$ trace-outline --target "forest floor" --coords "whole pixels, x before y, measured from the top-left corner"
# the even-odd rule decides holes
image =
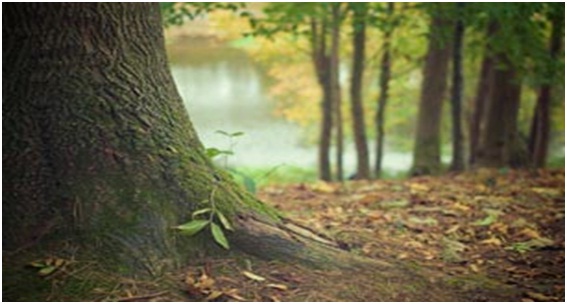
[[[473,173],[432,177],[419,177],[396,181],[383,180],[358,182],[301,184],[282,186],[270,186],[259,189],[259,198],[274,206],[298,223],[336,239],[344,248],[366,257],[387,260],[410,260],[427,269],[436,269],[448,276],[484,276],[508,285],[517,290],[519,297],[507,299],[511,301],[565,301],[565,263],[564,259],[565,223],[565,179],[564,170],[530,172],[526,171],[495,171],[486,170]],[[311,279],[294,272],[283,274],[277,268],[266,266],[246,272],[243,266],[241,279],[229,279],[228,299],[306,301],[364,300],[361,295],[339,299],[301,284]],[[481,296],[476,300],[491,300]],[[212,298],[222,294],[217,292]]]
[[[488,278],[515,289],[513,296],[496,299],[507,301],[565,301],[565,269],[564,252],[565,230],[565,170],[519,171],[492,171],[486,170],[473,173],[432,177],[417,177],[404,180],[351,181],[343,183],[322,183],[269,186],[260,189],[258,196],[297,223],[335,239],[342,247],[357,255],[377,260],[406,262],[442,275],[447,280],[453,277]],[[92,300],[152,301],[360,301],[382,299],[372,291],[373,282],[367,282],[369,277],[361,274],[308,269],[295,265],[250,259],[228,258],[223,260],[217,259],[188,267],[174,277],[176,293],[164,291],[161,283],[126,281],[112,292],[101,290],[101,297]],[[494,294],[474,291],[460,298],[446,300],[473,301],[495,300]],[[427,298],[417,299],[402,294],[392,300],[432,300]]]

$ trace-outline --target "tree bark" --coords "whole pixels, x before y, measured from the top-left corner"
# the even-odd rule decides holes
[[[476,162],[477,154],[480,153],[479,148],[479,143],[481,134],[483,131],[485,118],[487,114],[487,106],[491,88],[493,74],[494,62],[493,56],[490,52],[489,45],[487,45],[484,52],[484,56],[482,61],[480,74],[473,106],[473,112],[470,123],[470,131],[469,138],[470,142],[469,151],[469,165],[474,166]],[[490,39],[495,33],[497,29],[497,22],[491,21],[487,29],[487,38]]]
[[[453,65],[451,97],[452,136],[452,143],[453,149],[452,162],[450,168],[451,171],[461,171],[464,169],[463,140],[461,121],[462,95],[463,86],[462,63],[462,49],[464,30],[464,24],[462,16],[464,3],[456,3],[458,17],[455,23],[453,45]]]
[[[478,148],[480,135],[483,128],[482,124],[488,102],[488,96],[490,96],[490,92],[492,81],[492,76],[493,60],[486,50],[482,63],[479,81],[477,87],[476,96],[474,100],[473,112],[470,124],[470,130],[469,165],[472,166],[475,164],[478,152]]]
[[[540,168],[545,166],[548,150],[551,124],[550,121],[550,111],[552,96],[552,86],[549,81],[541,86],[534,111],[530,132],[529,145],[529,151],[532,164],[536,167]],[[552,31],[550,39],[549,54],[551,60],[556,60],[560,50],[561,44],[561,39],[562,15],[555,12],[551,19],[552,25]],[[552,78],[552,73],[549,73],[548,77]]]
[[[185,263],[200,253],[221,250],[212,240],[211,232],[202,232],[196,237],[181,236],[173,227],[189,221],[194,210],[212,208],[228,216],[236,232],[225,232],[231,246],[260,256],[314,263],[320,263],[341,252],[333,242],[320,237],[310,237],[308,229],[296,227],[234,183],[228,174],[214,167],[206,155],[180,99],[169,71],[165,53],[159,6],[155,4],[121,3],[46,4],[42,3],[4,4],[3,21],[3,93],[3,249],[9,256],[52,242],[71,243],[104,260],[104,265],[115,265],[130,273],[156,275]]]
[[[380,178],[381,174],[381,167],[383,155],[385,134],[384,133],[384,127],[385,111],[388,98],[389,83],[391,76],[391,51],[390,42],[393,30],[393,26],[389,26],[384,32],[383,52],[381,60],[380,70],[379,89],[380,94],[379,95],[376,115],[375,119],[376,129],[376,145],[375,176],[376,178]],[[390,21],[394,11],[394,2],[388,2],[387,7],[387,17]]]
[[[352,25],[353,29],[353,64],[350,91],[351,99],[351,108],[353,127],[353,132],[357,156],[357,170],[354,179],[370,179],[369,157],[365,126],[365,118],[362,100],[362,88],[364,68],[366,36],[366,27],[367,3],[360,3],[358,4],[352,4],[353,16],[353,21]]]
[[[518,134],[517,127],[517,117],[519,106],[521,87],[516,76],[516,73],[511,63],[507,61],[504,55],[497,55],[496,59],[503,67],[493,69],[493,82],[492,87],[497,89],[491,90],[487,107],[486,122],[486,127],[482,130],[481,139],[478,151],[476,165],[479,167],[492,167],[496,168],[505,167],[511,165],[515,167],[520,166],[524,163],[521,141]]]
[[[330,60],[328,55],[326,42],[327,28],[326,20],[324,19],[320,22],[311,18],[311,39],[312,59],[314,66],[322,92],[321,111],[322,114],[318,150],[319,178],[324,181],[332,181],[330,158],[330,151],[333,121],[333,104],[330,80]]]
[[[437,172],[440,168],[440,128],[443,100],[447,84],[447,74],[450,50],[447,42],[442,39],[441,34],[443,28],[447,26],[447,21],[438,16],[433,16],[431,21],[429,39],[429,44],[423,72],[423,80],[420,99],[418,119],[416,127],[416,137],[413,155],[413,165],[411,171],[411,175],[425,175]]]
[[[343,169],[343,153],[344,143],[342,111],[342,102],[339,73],[339,67],[339,53],[341,14],[341,3],[333,3],[331,6],[332,21],[331,32],[330,68],[330,75],[331,97],[334,114],[336,133],[336,169],[337,181],[342,181],[344,176]]]

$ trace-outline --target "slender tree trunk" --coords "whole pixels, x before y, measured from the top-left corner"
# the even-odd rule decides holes
[[[457,9],[459,16],[455,23],[453,45],[453,74],[451,96],[452,132],[453,155],[452,156],[451,171],[461,171],[464,169],[463,140],[461,121],[463,80],[462,69],[462,49],[464,30],[464,25],[463,20],[460,16],[463,12],[464,3],[456,3]]]
[[[331,96],[334,113],[336,132],[336,152],[337,180],[342,181],[344,176],[343,171],[343,152],[344,142],[343,135],[342,102],[339,73],[339,54],[340,32],[340,18],[341,11],[340,7],[341,3],[335,3],[331,4],[332,14],[331,43],[330,58],[330,76]]]
[[[482,61],[480,75],[473,107],[473,112],[470,124],[469,166],[475,166],[477,156],[479,152],[479,145],[480,137],[483,132],[484,128],[485,117],[489,114],[487,114],[488,101],[492,87],[493,79],[494,58],[489,49],[489,45],[486,45],[484,53],[484,57]],[[496,33],[497,27],[497,22],[491,21],[487,29],[487,38],[490,39]]]
[[[318,159],[319,165],[319,178],[324,181],[332,181],[330,158],[330,149],[333,123],[332,119],[333,113],[332,98],[330,80],[330,61],[327,54],[326,39],[327,26],[324,18],[319,24],[317,20],[311,19],[311,37],[312,59],[314,66],[322,92],[321,111],[322,115],[318,151],[319,155]]]
[[[441,161],[440,152],[440,129],[443,100],[446,89],[447,83],[446,79],[450,54],[450,49],[447,42],[442,40],[441,33],[441,29],[447,26],[447,21],[438,16],[433,16],[431,22],[429,38],[429,44],[423,72],[423,79],[419,109],[418,119],[416,127],[416,138],[414,148],[413,158],[412,175],[418,175],[431,174],[437,172],[440,168]]]
[[[529,151],[532,164],[537,167],[544,167],[545,165],[548,151],[550,131],[550,111],[552,95],[552,87],[550,83],[547,83],[541,86],[534,111],[530,132],[529,145]],[[558,18],[561,14],[555,14],[554,18],[552,18],[552,33],[550,39],[549,55],[552,60],[555,60],[559,53],[561,45],[562,20]]]
[[[470,153],[469,164],[471,166],[475,164],[478,152],[479,140],[481,132],[483,128],[482,125],[484,115],[485,116],[488,98],[490,95],[490,91],[492,82],[493,70],[493,60],[486,50],[482,63],[479,81],[477,87],[476,96],[474,100],[473,112],[470,124],[470,145],[469,149]]]
[[[377,110],[375,119],[376,127],[376,145],[375,176],[376,178],[380,178],[381,174],[381,167],[383,155],[385,134],[384,133],[384,127],[385,111],[388,98],[389,83],[391,76],[391,51],[390,42],[393,30],[392,26],[387,28],[384,32],[383,52],[381,60],[380,71],[379,88],[380,94],[378,100]],[[394,11],[394,2],[388,2],[387,9],[388,19],[390,19]]]
[[[353,66],[350,90],[353,127],[353,131],[357,156],[357,171],[355,177],[357,179],[370,179],[369,157],[367,140],[366,136],[364,110],[362,102],[362,88],[364,68],[366,32],[366,23],[365,19],[367,14],[367,3],[360,3],[358,4],[353,4],[353,45],[354,49],[353,54]]]

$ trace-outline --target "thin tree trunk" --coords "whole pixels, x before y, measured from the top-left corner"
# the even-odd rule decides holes
[[[326,39],[327,26],[324,18],[319,24],[317,20],[311,19],[311,37],[312,59],[314,66],[322,92],[321,111],[322,114],[320,132],[319,144],[318,148],[319,178],[324,181],[332,181],[330,158],[330,151],[332,131],[333,122],[332,99],[330,80],[330,61],[327,54]]]
[[[339,54],[340,32],[340,16],[341,12],[340,7],[341,3],[334,3],[331,5],[332,13],[331,44],[330,59],[330,75],[331,97],[335,116],[336,140],[336,154],[337,180],[342,181],[344,176],[343,171],[343,149],[344,145],[343,140],[342,105],[341,90],[339,80]]]
[[[456,3],[458,18],[456,21],[454,30],[453,51],[453,74],[451,96],[452,137],[453,150],[452,161],[450,168],[451,171],[462,171],[464,168],[463,141],[461,122],[461,116],[462,94],[463,86],[462,63],[462,49],[464,30],[464,25],[462,17],[464,3]]]
[[[365,19],[367,14],[367,3],[360,3],[358,4],[353,4],[353,45],[354,49],[353,54],[353,66],[350,90],[351,96],[351,104],[353,127],[353,131],[357,156],[357,169],[355,179],[370,179],[369,157],[365,126],[365,119],[364,110],[362,102],[362,88],[364,68],[366,33],[366,23]]]
[[[479,148],[480,137],[483,131],[484,127],[485,118],[487,114],[488,101],[490,94],[491,86],[493,82],[493,75],[494,61],[492,53],[491,55],[487,44],[484,53],[484,57],[482,61],[480,74],[475,98],[474,100],[473,113],[470,124],[469,166],[475,166],[477,155],[480,153]],[[493,37],[497,29],[497,23],[493,21],[489,23],[487,31],[487,38]]]
[[[376,145],[375,176],[376,178],[380,178],[382,169],[381,165],[383,156],[385,134],[384,133],[384,123],[385,113],[388,97],[389,83],[391,76],[391,51],[390,42],[393,30],[393,27],[388,27],[388,29],[384,31],[383,50],[381,61],[380,70],[379,89],[380,93],[378,101],[377,110],[375,119],[376,127]],[[393,15],[395,2],[388,2],[387,9],[388,20],[390,20],[392,15]]]
[[[529,150],[531,162],[533,165],[540,168],[545,166],[548,151],[550,131],[550,111],[552,95],[552,87],[550,83],[547,83],[541,86],[534,111],[530,132],[529,145]],[[561,43],[561,23],[560,14],[556,14],[552,19],[552,33],[550,39],[549,55],[552,60],[555,60],[560,51]]]
[[[483,117],[485,116],[488,98],[490,96],[490,92],[492,81],[491,76],[492,78],[493,60],[486,50],[482,63],[479,81],[477,87],[476,96],[474,100],[474,107],[470,125],[470,130],[469,165],[472,166],[475,164],[478,152],[479,140],[483,128],[482,127]]]
[[[447,26],[447,21],[438,16],[433,16],[431,22],[429,38],[429,44],[423,74],[423,80],[420,99],[418,119],[416,127],[416,137],[413,156],[413,164],[411,172],[412,175],[425,175],[435,173],[440,169],[441,160],[440,151],[440,131],[443,100],[447,84],[447,73],[450,53],[450,49],[447,42],[442,39],[441,34],[441,29]]]

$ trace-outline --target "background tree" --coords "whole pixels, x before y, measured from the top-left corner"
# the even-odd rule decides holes
[[[447,16],[444,16],[445,4],[434,4],[431,8],[431,22],[429,36],[428,49],[423,70],[423,78],[416,129],[416,137],[413,154],[413,163],[411,171],[412,175],[417,175],[430,174],[436,172],[440,169],[440,130],[443,101],[447,83],[446,79],[450,54],[450,48],[448,43],[444,36],[448,25]]]
[[[339,52],[340,38],[340,29],[343,13],[341,7],[343,3],[331,3],[331,38],[330,61],[329,65],[330,69],[329,79],[331,88],[331,98],[334,115],[334,126],[336,129],[336,170],[337,180],[342,181],[344,176],[343,169],[343,160],[344,140],[342,106],[342,101],[340,81],[340,56]]]
[[[353,37],[353,57],[350,92],[353,129],[357,158],[357,169],[355,179],[370,179],[369,157],[366,130],[365,119],[362,97],[362,89],[364,69],[366,38],[366,24],[368,4],[364,3],[351,3],[349,6],[353,13],[352,19]]]
[[[465,27],[464,24],[464,3],[455,3],[455,17],[453,38],[452,61],[452,76],[451,99],[452,136],[453,152],[451,165],[450,169],[453,171],[461,171],[464,169],[463,138],[461,123],[463,81],[462,68],[462,53],[463,39]]]
[[[561,46],[561,38],[564,34],[563,30],[564,26],[565,13],[564,3],[559,4],[549,4],[547,14],[551,24],[551,34],[549,40],[549,59],[545,65],[544,79],[547,79],[540,87],[535,107],[530,131],[529,144],[529,150],[532,164],[537,167],[544,167],[546,162],[548,151],[550,131],[551,125],[550,112],[552,97],[552,85],[556,76],[558,68],[557,60]]]
[[[382,54],[380,64],[379,89],[379,96],[377,104],[377,108],[375,117],[376,133],[376,155],[374,171],[375,177],[378,178],[381,176],[385,133],[384,135],[385,113],[388,98],[389,84],[391,76],[391,44],[392,34],[395,26],[392,19],[395,3],[391,2],[388,2],[383,24],[383,30],[384,36],[382,46]]]

